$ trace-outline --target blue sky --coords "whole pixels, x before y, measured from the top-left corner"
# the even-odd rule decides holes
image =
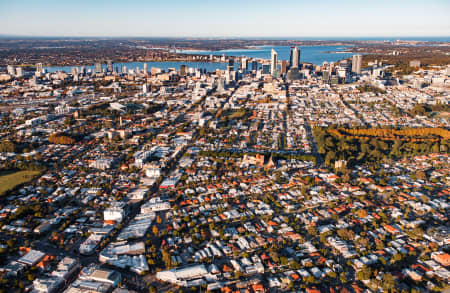
[[[354,37],[437,36],[450,36],[450,0],[301,0],[230,0],[226,1],[210,0],[173,0],[169,1],[135,0],[0,0],[0,35],[55,36],[129,36],[153,37],[157,36],[180,37]]]

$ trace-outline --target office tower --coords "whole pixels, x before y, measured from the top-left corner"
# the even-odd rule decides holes
[[[83,75],[87,74],[86,73],[86,66],[82,65],[84,66],[81,66],[80,73]]]
[[[283,60],[281,62],[280,72],[281,74],[285,74],[287,72],[288,62],[289,61]]]
[[[109,72],[113,72],[113,64],[112,60],[107,60],[107,71]]]
[[[234,69],[234,59],[230,58],[228,61],[227,70],[229,71],[233,71]]]
[[[337,76],[341,78],[346,78],[347,72],[345,68],[338,68],[336,71]]]
[[[330,72],[328,70],[324,70],[322,73],[323,82],[326,83],[328,83],[330,79]]]
[[[181,65],[180,68],[180,75],[185,76],[187,73],[187,66],[185,65]]]
[[[36,66],[36,72],[43,73],[43,64],[41,63],[37,63]]]
[[[22,77],[23,75],[23,68],[21,67],[17,67],[16,70],[16,77]]]
[[[330,62],[329,65],[329,70],[332,72],[334,70],[335,64],[334,62]]]
[[[362,66],[362,56],[360,55],[353,55],[352,62],[352,72],[359,74],[361,74]]]
[[[262,74],[270,74],[270,68],[271,68],[270,64],[263,64],[262,67]]]
[[[299,68],[300,60],[300,49],[297,47],[291,47],[290,54],[290,67],[293,68]]]
[[[257,71],[258,69],[258,62],[255,60],[253,60],[252,63],[252,71]]]
[[[287,73],[286,78],[289,81],[297,80],[300,79],[300,75],[297,67],[291,67]]]
[[[345,60],[340,61],[339,66],[340,68],[345,69],[346,72],[349,72],[350,66],[349,62],[347,62],[349,61],[345,59]]]
[[[224,92],[225,90],[225,79],[222,77],[217,80],[217,87],[216,91],[220,93]]]
[[[271,57],[270,72],[273,77],[276,73],[277,69],[277,56],[278,56],[277,52],[273,49],[271,51]]]
[[[144,74],[147,75],[148,73],[148,67],[147,63],[144,63],[143,66]]]
[[[121,72],[121,73],[126,74],[127,72],[127,67],[125,66],[123,66]]]
[[[16,75],[16,71],[14,67],[10,65],[7,66],[7,71],[9,75],[14,76]]]
[[[241,67],[242,71],[247,71],[248,67],[248,59],[246,58],[242,58],[241,61]]]
[[[98,62],[96,64],[95,62],[95,67],[96,73],[101,73],[102,71],[102,64]]]

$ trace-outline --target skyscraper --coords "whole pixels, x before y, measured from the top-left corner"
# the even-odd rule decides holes
[[[273,77],[276,73],[277,69],[277,56],[278,56],[277,52],[273,49],[271,51],[271,63],[270,72]]]
[[[272,67],[268,64],[262,64],[262,74],[270,74],[270,69]]]
[[[187,66],[185,65],[181,65],[180,68],[180,75],[185,76],[187,73]]]
[[[280,72],[281,74],[285,74],[287,71],[288,64],[287,60],[282,60],[281,63]]]
[[[41,63],[37,63],[36,66],[36,72],[43,73],[43,64]]]
[[[252,63],[252,71],[257,71],[258,69],[258,62],[255,60],[253,60]]]
[[[147,63],[144,63],[143,68],[145,76],[146,75],[148,74],[148,67]]]
[[[98,62],[96,64],[95,62],[95,67],[96,73],[101,73],[102,71],[102,64]]]
[[[7,71],[9,75],[14,76],[16,75],[16,71],[14,67],[12,65],[8,65],[7,67]]]
[[[107,71],[109,72],[113,72],[113,64],[112,60],[107,60]]]
[[[349,62],[345,59],[341,61],[340,60],[339,67],[345,70],[347,74],[348,73],[350,72],[350,66]]]
[[[216,91],[219,93],[223,93],[225,90],[225,78],[221,77],[217,80],[217,86]]]
[[[290,67],[293,68],[299,68],[300,60],[300,49],[297,47],[291,47],[290,54]]]
[[[21,67],[17,67],[16,70],[16,77],[22,77],[24,75],[23,72],[23,68]]]
[[[362,56],[360,55],[353,55],[352,62],[352,72],[359,74],[361,74],[362,66]]]
[[[229,71],[233,71],[234,69],[234,59],[230,58],[228,61],[227,70]]]
[[[248,67],[248,59],[246,58],[242,58],[241,61],[241,68],[243,71],[247,71]]]

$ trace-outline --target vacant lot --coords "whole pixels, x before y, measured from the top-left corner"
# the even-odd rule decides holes
[[[41,172],[37,171],[18,171],[16,172],[8,172],[0,173],[0,195],[4,195],[7,191],[11,190],[15,187],[19,185],[30,181]]]

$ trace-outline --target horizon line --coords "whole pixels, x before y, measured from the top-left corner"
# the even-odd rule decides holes
[[[385,38],[389,39],[396,38],[450,38],[450,35],[431,35],[427,36],[423,35],[372,35],[363,36],[365,35],[355,36],[320,36],[322,35],[314,36],[169,36],[120,36],[100,36],[102,35],[94,36],[86,36],[82,35],[74,36],[66,35],[68,36],[60,35],[30,35],[0,34],[0,38],[65,38],[84,39],[95,38],[118,39],[137,38],[135,39],[144,38],[189,39],[250,39],[254,40],[269,39],[288,40],[293,39],[299,39],[304,38],[305,40],[313,38],[316,39],[321,38],[325,41],[338,41],[342,39],[351,39],[358,40],[358,38],[362,38],[366,39],[373,38]]]

